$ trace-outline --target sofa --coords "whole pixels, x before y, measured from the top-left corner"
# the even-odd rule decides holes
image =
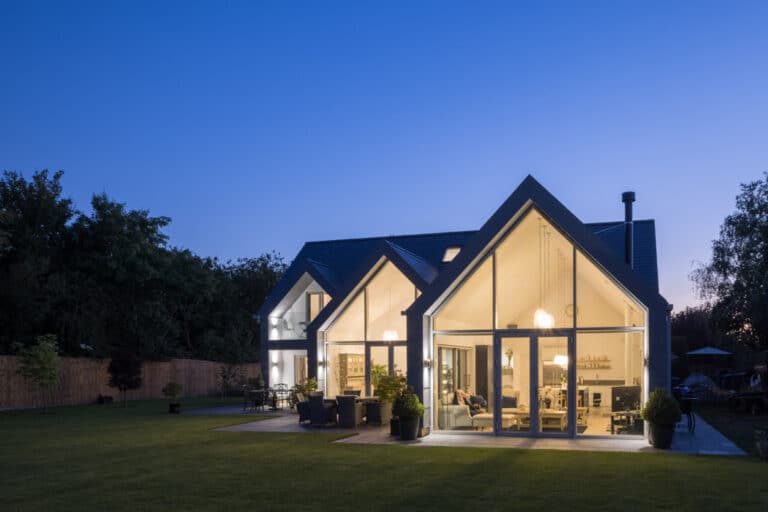
[[[486,412],[478,412],[466,403],[457,404],[458,398],[450,394],[438,405],[438,428],[448,430],[466,428],[478,429],[485,428],[493,428],[494,418],[492,410],[492,403]],[[517,406],[519,391],[514,391],[502,396],[502,428],[511,428],[518,425],[519,410]]]
[[[446,429],[448,430],[462,428],[472,428],[473,426],[472,419],[469,406],[465,404],[458,405],[454,404],[440,404],[438,408],[438,427],[441,429]]]

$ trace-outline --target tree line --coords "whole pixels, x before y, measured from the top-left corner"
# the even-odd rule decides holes
[[[20,173],[5,171],[0,180],[0,353],[9,354],[33,343],[38,335],[55,334],[61,355],[104,357],[127,351],[142,359],[163,359],[187,357],[234,363],[258,360],[259,328],[253,315],[287,267],[282,258],[274,252],[223,263],[214,258],[199,256],[188,250],[170,246],[163,230],[171,221],[169,217],[151,216],[147,210],[133,210],[101,193],[92,197],[90,214],[78,211],[70,198],[62,196],[61,171],[53,173],[43,170],[26,180]]]
[[[711,345],[731,351],[754,352],[768,350],[768,172],[760,179],[741,185],[735,203],[735,211],[724,219],[717,239],[712,241],[712,253],[710,261],[699,264],[689,276],[705,303],[680,311],[673,318],[672,325],[673,343],[683,341],[678,350],[691,350]]]

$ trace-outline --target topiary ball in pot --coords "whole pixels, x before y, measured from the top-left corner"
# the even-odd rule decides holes
[[[401,440],[415,440],[418,436],[420,421],[425,409],[418,396],[414,393],[411,387],[407,391],[396,398],[392,412],[399,418],[400,436]]]
[[[641,413],[643,419],[649,423],[649,443],[656,448],[665,449],[669,449],[671,446],[675,425],[681,418],[681,412],[678,402],[663,389],[659,388],[651,393],[648,401],[643,408]]]

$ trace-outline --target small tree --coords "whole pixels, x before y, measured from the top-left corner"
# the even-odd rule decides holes
[[[222,388],[222,398],[226,398],[234,385],[237,385],[243,382],[243,373],[242,368],[236,365],[228,364],[230,365],[221,365],[219,373],[219,377]]]
[[[162,393],[173,402],[177,401],[177,397],[181,394],[182,388],[180,384],[171,381],[166,384],[162,389]]]
[[[18,373],[34,382],[45,391],[50,391],[57,385],[59,378],[60,359],[58,355],[58,348],[57,337],[51,334],[36,337],[35,344],[28,347],[21,348],[18,354],[20,367],[19,365]],[[47,401],[47,392],[43,398],[43,410],[46,411]]]
[[[132,389],[138,389],[142,383],[142,361],[130,352],[119,352],[112,357],[108,369],[110,375],[109,386],[118,389],[122,394],[124,408],[127,404],[127,390]]]

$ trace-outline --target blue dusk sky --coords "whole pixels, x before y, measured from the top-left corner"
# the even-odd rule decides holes
[[[290,260],[307,240],[477,229],[529,172],[585,222],[623,219],[620,192],[634,189],[636,218],[656,218],[661,291],[677,308],[697,303],[688,277],[694,261],[706,261],[723,218],[733,210],[740,183],[760,178],[768,168],[768,2],[360,2],[42,2],[0,0],[0,168],[30,174],[39,169],[64,170],[64,189],[84,212],[94,191],[174,220],[168,230],[172,244],[224,260],[276,250]]]

